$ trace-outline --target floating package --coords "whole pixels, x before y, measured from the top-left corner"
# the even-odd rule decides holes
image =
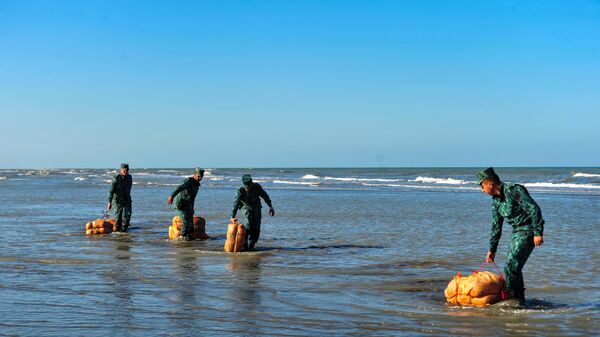
[[[244,225],[235,221],[228,225],[226,236],[226,241],[224,247],[224,252],[239,252],[243,251],[244,247],[245,240],[246,230]]]
[[[116,219],[98,219],[93,221],[88,222],[85,227],[86,235],[109,234],[116,230]]]
[[[200,240],[205,240],[211,238],[205,233],[206,222],[204,218],[197,216],[193,216],[194,234],[194,238]],[[169,227],[168,231],[169,235],[169,239],[173,240],[174,239],[181,237],[181,230],[183,223],[179,216],[175,216],[172,220],[172,224]]]
[[[463,278],[460,272],[451,280],[444,292],[447,301],[451,304],[460,305],[481,307],[501,301],[503,297],[504,280],[502,276],[488,271],[481,272],[477,271],[471,275]]]

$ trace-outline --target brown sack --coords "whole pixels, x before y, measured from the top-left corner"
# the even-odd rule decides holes
[[[194,228],[194,235],[195,239],[204,240],[206,240],[210,238],[206,233],[206,222],[204,218],[198,216],[194,216],[193,220]]]
[[[93,229],[93,224],[92,222],[88,222],[87,224],[86,222],[86,231],[91,230],[89,229]]]

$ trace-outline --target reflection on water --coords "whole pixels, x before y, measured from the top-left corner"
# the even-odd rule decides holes
[[[227,258],[227,270],[231,273],[234,280],[231,288],[230,297],[230,311],[233,313],[232,320],[243,326],[243,333],[249,335],[261,335],[263,332],[256,318],[259,318],[261,314],[261,295],[259,290],[261,289],[261,265],[262,255],[258,254],[247,256],[236,256],[236,254],[231,254]]]
[[[116,235],[111,236],[111,240],[115,249],[113,258],[111,271],[105,273],[108,279],[108,284],[113,288],[108,291],[113,295],[114,299],[111,304],[112,306],[110,320],[114,326],[123,328],[126,330],[134,326],[133,319],[132,310],[134,310],[132,303],[133,290],[132,287],[132,265],[130,260],[132,253],[130,252],[132,241],[129,235]]]

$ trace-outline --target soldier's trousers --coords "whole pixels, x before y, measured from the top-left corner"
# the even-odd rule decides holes
[[[194,209],[190,207],[186,207],[182,209],[177,209],[179,215],[183,223],[181,230],[181,234],[183,238],[186,238],[190,240],[194,240],[194,230],[193,221]]]
[[[512,233],[509,245],[509,249],[506,260],[506,264],[504,269],[506,277],[506,287],[513,297],[522,301],[524,300],[524,283],[522,270],[527,260],[534,248],[533,235],[531,232],[517,232]]]
[[[127,231],[129,226],[132,212],[132,208],[130,203],[128,204],[116,204],[115,213],[116,221],[116,225],[117,231]]]
[[[247,221],[246,229],[246,233],[245,248],[253,249],[255,245],[259,238],[260,234],[261,219],[262,217],[260,209],[252,211],[246,213]]]

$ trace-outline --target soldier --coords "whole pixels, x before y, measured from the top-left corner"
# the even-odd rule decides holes
[[[116,219],[116,232],[127,232],[130,222],[132,210],[131,190],[132,186],[132,178],[129,174],[129,165],[123,162],[120,166],[120,173],[113,177],[109,194],[109,199],[107,209],[112,210],[112,203],[114,198],[116,205],[115,215]]]
[[[253,250],[255,245],[259,238],[260,233],[261,217],[262,217],[261,210],[262,207],[260,199],[261,197],[269,207],[269,215],[274,217],[275,211],[268,195],[259,183],[253,183],[251,176],[247,174],[242,177],[243,186],[239,188],[233,204],[233,209],[231,219],[232,222],[237,220],[236,216],[238,209],[244,208],[244,212],[247,218],[245,249]]]
[[[188,241],[194,239],[194,233],[193,220],[195,199],[200,186],[200,181],[202,180],[205,170],[198,168],[196,168],[193,176],[186,178],[182,184],[168,197],[167,203],[170,205],[173,203],[173,199],[176,198],[174,207],[178,212],[183,224],[181,232],[182,236],[182,240]]]
[[[542,217],[542,213],[537,203],[533,200],[524,186],[516,184],[503,183],[491,167],[477,174],[482,191],[493,197],[492,210],[492,226],[488,252],[486,258],[486,262],[493,262],[502,231],[503,220],[506,219],[512,227],[512,232],[505,267],[506,282],[509,298],[518,299],[520,303],[524,305],[524,284],[522,270],[528,258],[535,246],[541,246],[543,242],[544,221]]]

